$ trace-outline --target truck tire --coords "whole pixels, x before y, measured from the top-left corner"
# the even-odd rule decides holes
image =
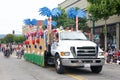
[[[90,67],[92,72],[95,73],[100,73],[102,70],[102,66],[92,66]]]
[[[64,67],[61,62],[61,59],[58,54],[55,56],[55,64],[56,72],[60,74],[63,74],[64,72]]]

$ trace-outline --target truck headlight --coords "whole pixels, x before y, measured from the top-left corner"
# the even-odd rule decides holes
[[[61,52],[61,54],[60,52],[61,56],[69,56],[70,54],[70,52]]]
[[[104,56],[104,52],[99,52],[98,56],[99,55],[100,56]]]

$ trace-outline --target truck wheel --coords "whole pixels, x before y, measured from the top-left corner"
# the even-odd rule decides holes
[[[95,73],[100,73],[102,70],[102,66],[92,66],[90,67],[92,72]]]
[[[56,54],[55,59],[55,66],[57,73],[62,74],[64,73],[64,67],[61,62],[61,60],[58,54],[57,56]]]

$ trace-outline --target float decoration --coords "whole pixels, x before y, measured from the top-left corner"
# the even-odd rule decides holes
[[[69,18],[76,18],[76,32],[78,29],[78,18],[82,18],[86,17],[86,12],[80,9],[76,9],[72,7],[69,9],[68,8],[67,14]]]
[[[39,9],[40,14],[38,15],[47,16],[48,18],[48,24],[46,25],[50,25],[48,27],[50,28],[47,28],[51,30],[52,18],[53,17],[59,17],[61,14],[61,10],[57,8],[53,8],[51,11],[49,8],[45,7]],[[54,23],[54,22],[53,21],[53,23]]]
[[[32,26],[36,25],[37,21],[36,19],[32,19],[32,20],[28,18],[29,19],[25,19],[22,21],[26,24],[24,25],[28,25],[31,29],[32,27]]]
[[[43,24],[46,26],[48,26],[48,20],[47,19],[43,21]],[[57,22],[56,21],[52,21],[51,25],[55,27],[56,25],[57,27]]]
[[[35,39],[35,43],[34,47],[35,51],[36,54],[29,54],[29,52],[28,50],[26,54],[24,54],[24,58],[29,61],[39,65],[44,66],[45,65],[44,60],[45,60],[44,57],[45,59],[44,55],[35,55],[38,54],[36,53],[41,54],[39,53],[44,54],[43,50],[44,51],[45,48],[46,50],[44,40],[43,38],[42,40],[43,36],[43,35],[45,31],[43,33],[42,29],[39,30],[37,30],[35,35],[34,33],[34,37],[37,37],[37,39]],[[54,21],[52,21],[52,17],[57,17],[61,15],[61,10],[57,8],[55,8],[51,10],[49,8],[45,7],[39,9],[40,15],[45,16],[47,16],[48,17],[46,26],[47,26],[48,29],[45,30],[48,32],[48,36],[51,32],[52,26],[56,26],[58,24]],[[32,21],[30,20],[29,18],[27,22],[26,20],[23,22],[26,22],[28,26],[29,24],[30,26],[34,24],[30,22]],[[30,37],[27,39],[32,40],[31,38],[31,34]],[[49,43],[49,35],[48,37],[48,45]],[[29,50],[31,49],[26,49]],[[31,47],[32,49],[32,46]]]
[[[33,38],[32,42],[33,46],[35,44],[35,40]]]
[[[38,37],[36,40],[36,43],[40,44],[38,43],[40,43],[40,39]]]
[[[29,45],[30,41],[29,43],[29,40],[26,40],[25,43],[27,45]]]
[[[40,51],[42,48],[42,46],[39,46]]]

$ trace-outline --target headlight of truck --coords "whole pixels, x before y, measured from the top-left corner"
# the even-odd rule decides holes
[[[104,56],[104,51],[102,49],[98,48],[98,55],[100,56]]]
[[[61,56],[69,56],[70,54],[70,52],[61,52],[61,54],[60,52]]]
[[[99,55],[100,56],[104,56],[104,52],[99,52],[98,56]]]

